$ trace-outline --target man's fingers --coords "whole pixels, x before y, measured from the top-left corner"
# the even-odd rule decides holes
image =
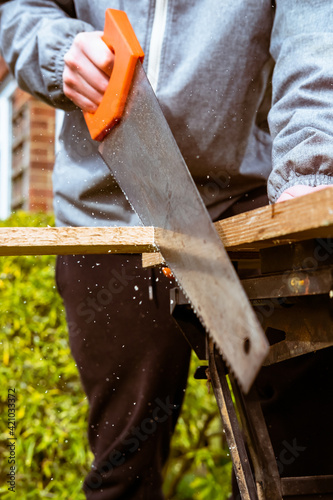
[[[104,92],[100,92],[94,88],[79,75],[77,74],[73,74],[69,68],[65,68],[63,76],[63,88],[65,95],[84,111],[87,111],[92,113],[95,112],[102,99]]]
[[[82,46],[82,50],[89,60],[102,71],[110,77],[113,67],[114,61],[114,53],[110,50],[102,39],[103,32],[95,32],[93,33],[87,33],[87,38],[85,42]],[[81,43],[80,38],[79,39],[79,43]]]
[[[103,41],[102,38],[103,32],[90,32],[85,33],[81,33],[76,36],[73,43],[73,48],[77,53],[81,53],[85,55],[87,59],[89,59],[93,65],[100,69],[101,71],[110,76],[112,71],[114,56],[112,52]]]
[[[277,203],[288,200],[308,194],[312,192],[321,190],[326,188],[329,186],[324,185],[320,185],[315,187],[311,186],[300,185],[296,185],[289,188],[283,192],[277,200],[276,203]]]
[[[63,75],[63,80],[66,85],[77,88],[82,82],[86,82],[89,86],[97,92],[103,95],[107,87],[109,80],[109,76],[94,65],[85,55],[81,53],[75,58],[68,53],[65,57],[65,67]]]
[[[64,58],[65,65],[63,73],[63,88],[65,95],[84,111],[94,112],[100,103],[108,85],[110,76],[112,71],[114,57],[112,52],[108,48],[101,38],[102,32],[92,32],[90,33],[81,33],[76,36],[70,49],[67,53]]]
[[[280,196],[276,201],[276,203],[278,203],[289,200],[293,198],[293,196],[285,192],[280,195]]]
[[[67,96],[75,105],[79,107],[82,111],[90,113],[95,113],[98,107],[96,104],[81,94],[76,92],[72,92],[72,98],[68,96]]]

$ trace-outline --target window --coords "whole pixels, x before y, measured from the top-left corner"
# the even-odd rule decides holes
[[[62,127],[65,114],[65,112],[59,109],[56,110],[55,121],[55,154],[58,152],[59,148],[59,137]]]
[[[12,77],[7,77],[0,85],[0,219],[5,219],[10,215],[11,209],[11,183],[12,161],[12,144],[13,140],[12,121],[12,97],[17,85]]]

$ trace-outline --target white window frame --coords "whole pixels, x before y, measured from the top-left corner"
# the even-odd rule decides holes
[[[11,214],[11,195],[12,191],[11,186],[12,158],[12,97],[18,85],[12,77],[8,77],[0,87],[0,219],[5,219]]]
[[[57,109],[56,108],[55,121],[55,154],[57,154],[60,148],[60,144],[59,137],[62,128],[63,122],[65,116],[65,112],[63,110]]]

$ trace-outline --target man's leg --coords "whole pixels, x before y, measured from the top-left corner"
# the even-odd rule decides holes
[[[90,406],[89,425],[89,442],[95,457],[93,470],[86,478],[84,488],[88,499],[94,500],[131,499],[158,500],[163,498],[161,491],[161,471],[168,455],[170,439],[182,404],[187,377],[190,354],[190,349],[169,313],[169,294],[170,282],[160,270],[141,269],[141,256],[127,255],[99,255],[95,256],[67,256],[59,258],[57,264],[57,283],[65,304],[70,337],[70,344]]]

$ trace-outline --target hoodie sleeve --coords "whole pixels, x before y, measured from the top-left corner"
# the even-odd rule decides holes
[[[62,75],[64,67],[64,56],[69,49],[76,35],[83,31],[94,31],[93,26],[75,18],[75,9],[72,1],[64,0],[56,2],[46,0],[42,1],[34,0],[12,0],[0,3],[0,45],[3,56],[11,71],[22,89],[52,106],[68,111],[75,109],[75,105],[63,94],[63,88]]]
[[[298,183],[310,186],[333,184],[333,17],[332,0],[276,0],[276,13],[271,40],[271,53],[276,62],[273,78],[272,108],[269,114],[269,124],[273,142],[273,169],[268,181],[268,192],[270,200],[274,202],[284,190]]]

